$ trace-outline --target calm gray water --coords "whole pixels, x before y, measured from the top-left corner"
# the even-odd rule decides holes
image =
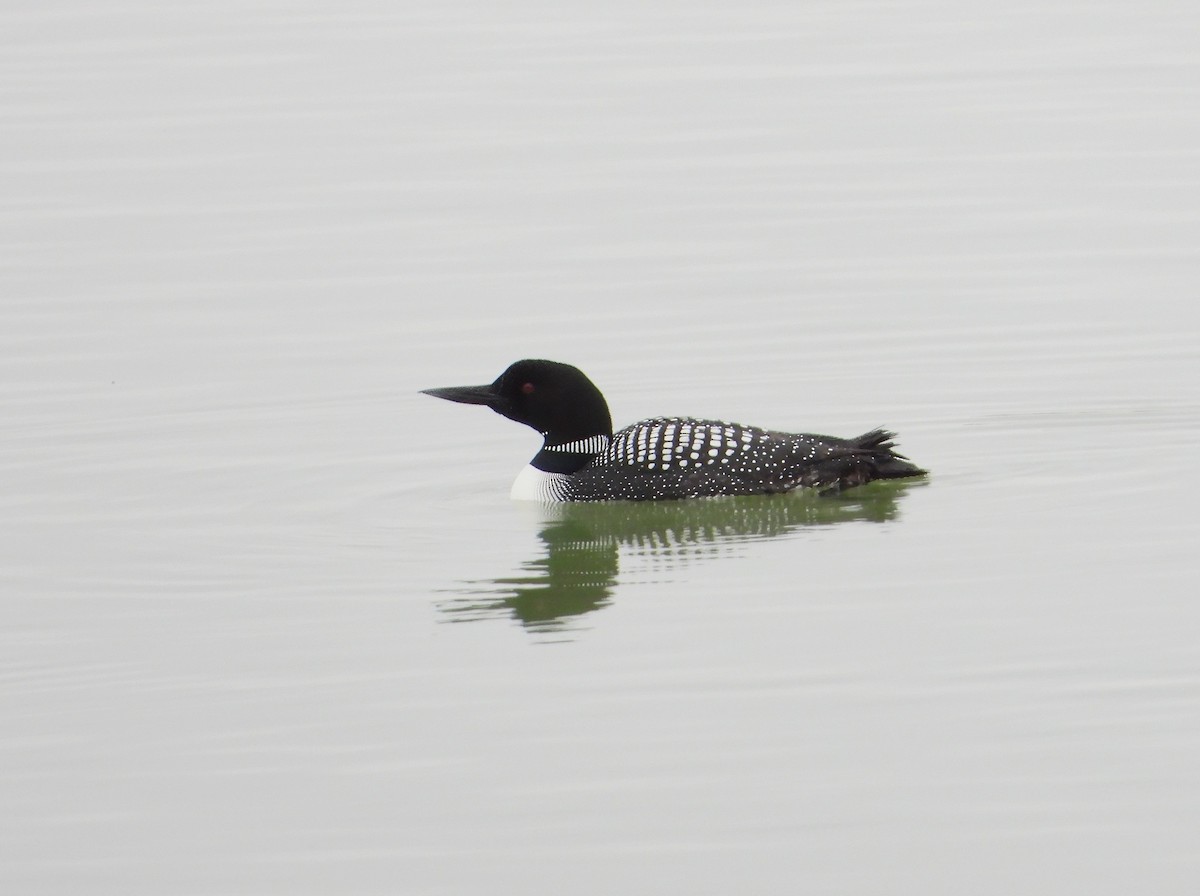
[[[0,890],[6,893],[619,893],[1192,894],[1200,887],[1200,619],[1193,465],[1200,443],[1200,72],[1197,6],[1185,2],[622,5],[335,3],[86,4],[9,4],[0,15],[0,508]],[[663,412],[846,435],[887,424],[930,480],[842,496],[538,510],[508,501],[509,482],[538,446],[535,434],[484,410],[431,401],[419,388],[486,381],[526,355],[575,362],[605,389],[618,424]]]

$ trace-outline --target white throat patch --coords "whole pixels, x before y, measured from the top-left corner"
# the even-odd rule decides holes
[[[517,477],[512,486],[510,497],[514,500],[548,502],[561,502],[566,500],[568,475],[543,471],[531,465],[527,465]]]

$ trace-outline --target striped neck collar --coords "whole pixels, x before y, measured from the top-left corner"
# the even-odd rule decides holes
[[[598,434],[589,437],[558,444],[544,444],[541,450],[531,462],[532,466],[545,472],[572,474],[585,466],[595,457],[608,449],[611,439],[609,435]]]
[[[543,446],[543,451],[572,454],[587,454],[596,455],[608,449],[610,442],[610,436],[599,434],[586,438],[555,445],[547,444]]]

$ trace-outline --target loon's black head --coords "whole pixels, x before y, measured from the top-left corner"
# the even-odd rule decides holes
[[[602,393],[581,371],[570,365],[546,360],[528,359],[513,363],[492,383],[487,385],[437,388],[422,390],[426,394],[460,403],[486,405],[505,417],[530,426],[545,436],[547,444],[561,444],[598,435],[612,436],[611,416]]]

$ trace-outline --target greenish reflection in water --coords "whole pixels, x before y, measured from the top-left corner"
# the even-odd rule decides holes
[[[827,527],[854,522],[883,522],[897,519],[899,499],[911,488],[923,486],[923,482],[877,482],[842,495],[821,497],[810,493],[665,502],[621,502],[548,505],[540,509],[542,555],[521,564],[521,575],[466,582],[451,591],[458,596],[442,600],[438,607],[450,623],[509,617],[532,631],[562,632],[577,626],[579,617],[608,605],[619,580],[621,555],[643,575],[649,570],[654,581],[669,581],[681,567],[703,560],[728,556],[748,541],[777,537],[804,527]],[[626,582],[642,578],[635,573]]]

